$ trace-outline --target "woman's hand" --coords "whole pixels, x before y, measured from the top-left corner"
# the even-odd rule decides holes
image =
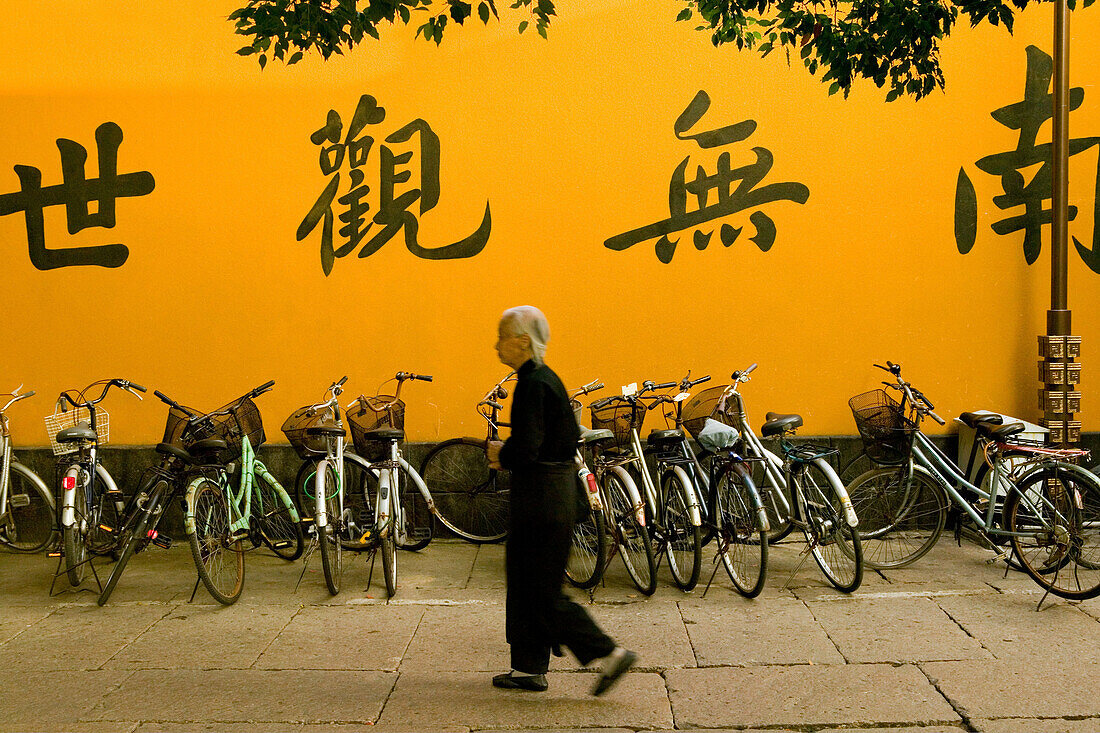
[[[496,470],[502,470],[502,467],[500,463],[500,454],[503,444],[501,441],[488,441],[486,451],[490,468]]]

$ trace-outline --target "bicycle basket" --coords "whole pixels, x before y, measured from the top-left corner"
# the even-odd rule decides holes
[[[227,452],[234,453],[241,451],[243,437],[247,436],[253,449],[257,448],[266,441],[260,411],[252,399],[247,396],[214,411],[217,413],[189,437],[194,440],[211,437],[219,438],[227,442]]]
[[[331,411],[326,408],[320,408],[313,406],[304,406],[294,411],[280,427],[299,457],[304,460],[326,454],[326,440],[325,436],[308,435],[309,429],[325,423],[334,424]]]
[[[65,429],[74,427],[82,423],[90,427],[91,419],[89,408],[85,407],[70,408],[67,412],[57,412],[44,418],[45,423],[53,453],[58,456],[75,452],[80,448],[78,443],[69,443],[59,444],[56,439],[58,432]],[[99,445],[107,444],[109,436],[109,416],[107,410],[96,408],[96,431]]]
[[[713,420],[737,429],[737,417],[729,412],[733,408],[731,403],[722,404],[722,397],[729,386],[717,386],[700,391],[685,403],[682,409],[683,425],[696,438],[708,419]]]
[[[591,408],[592,424],[592,430],[607,429],[613,432],[618,449],[625,450],[630,446],[632,429],[641,431],[647,409],[642,403],[633,404],[626,401],[616,401],[598,408]]]
[[[878,389],[855,396],[848,401],[868,457],[878,464],[885,465],[900,465],[909,459],[916,424],[906,416],[904,407],[882,389]]]
[[[369,461],[382,460],[388,446],[375,440],[368,439],[365,433],[382,428],[404,429],[405,404],[400,400],[396,400],[391,396],[361,397],[357,407],[347,413],[347,421],[351,429],[353,443],[358,454]]]

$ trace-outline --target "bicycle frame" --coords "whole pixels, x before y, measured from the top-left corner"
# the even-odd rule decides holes
[[[279,494],[288,508],[292,522],[300,522],[300,517],[292,501],[284,488],[256,456],[247,435],[242,437],[240,477],[239,491],[234,491],[228,477],[228,471],[224,474],[225,490],[231,514],[236,514],[238,519],[231,521],[229,529],[233,533],[248,532],[250,525],[251,504],[255,479],[264,480]]]
[[[765,448],[761,440],[751,427],[742,396],[737,389],[742,380],[747,381],[747,373],[736,379],[730,386],[726,398],[733,398],[735,402],[737,425],[742,440],[749,448],[744,454],[763,459],[764,469],[772,484],[783,490],[776,492],[769,492],[767,482],[761,482],[764,491],[778,494],[770,498],[776,503],[776,509],[784,516],[791,516],[792,508],[786,498],[788,484],[782,462],[775,454]]]

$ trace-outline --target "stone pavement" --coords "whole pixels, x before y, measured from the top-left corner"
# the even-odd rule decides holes
[[[1040,593],[1027,577],[986,564],[983,550],[943,538],[930,555],[906,570],[868,574],[861,589],[849,598],[827,586],[812,560],[800,564],[799,543],[785,543],[772,549],[767,588],[755,601],[738,596],[721,570],[707,594],[675,590],[664,567],[658,593],[645,599],[632,588],[617,557],[590,607],[597,620],[624,645],[639,652],[639,665],[602,699],[587,694],[596,676],[570,659],[554,659],[546,694],[505,691],[490,687],[489,676],[505,669],[503,547],[436,541],[420,553],[399,553],[399,593],[386,603],[379,565],[368,588],[368,556],[346,556],[345,591],[333,598],[325,591],[319,558],[287,564],[261,549],[248,555],[244,597],[233,607],[218,606],[200,589],[190,601],[196,576],[187,546],[136,555],[107,607],[98,608],[93,593],[64,590],[52,598],[47,595],[56,558],[0,555],[0,731],[300,731],[304,733],[411,730],[676,730],[680,729],[960,731],[1100,731],[1100,601],[1073,603],[1050,597],[1038,612]]]

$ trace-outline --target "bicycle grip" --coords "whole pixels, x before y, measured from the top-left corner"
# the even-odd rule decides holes
[[[708,375],[695,380],[690,382],[691,386],[697,385],[709,381],[712,377]]]
[[[663,389],[668,389],[677,386],[677,382],[667,382],[665,383],[657,384],[653,385],[652,389],[656,390]]]
[[[257,388],[252,391],[252,396],[258,396],[263,393],[269,390],[274,386],[275,382],[274,380],[271,380]]]
[[[345,384],[348,378],[345,374],[335,385],[336,386],[340,387]]]
[[[143,393],[147,393],[147,388],[138,384],[129,381],[128,385],[130,388],[135,389]]]
[[[603,382],[596,381],[598,382],[593,383],[588,390],[588,392],[598,391],[599,390],[604,389],[605,385]]]
[[[945,425],[946,421],[939,416],[934,412],[930,410],[928,414],[940,425]]]
[[[29,391],[31,392],[24,393],[22,397],[23,399],[27,398],[32,397],[37,393],[33,390]]]
[[[591,409],[598,409],[603,407],[611,403],[615,399],[612,397],[606,397],[595,401],[589,405]]]
[[[748,375],[757,369],[758,365],[757,363],[752,363],[743,373],[744,375]]]
[[[158,390],[154,390],[154,395],[163,402],[171,406],[177,406],[177,403]]]
[[[414,379],[429,382],[433,382],[433,376],[429,375],[418,375],[414,374],[413,377]]]

